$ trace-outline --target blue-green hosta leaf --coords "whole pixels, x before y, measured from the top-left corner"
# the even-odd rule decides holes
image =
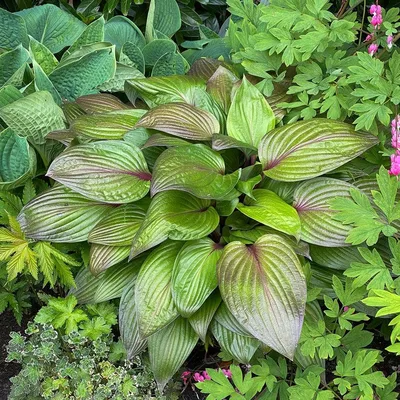
[[[75,41],[85,29],[85,24],[69,13],[52,4],[47,4],[23,10],[15,13],[24,19],[26,25],[27,33],[46,46],[52,53],[57,53],[66,47],[72,45]]]
[[[325,119],[312,119],[314,120],[296,122],[276,129],[264,136],[259,147],[259,157],[264,169],[264,174],[273,179],[280,181],[293,182],[312,178],[333,170],[353,159],[377,143],[378,139],[371,134],[355,132],[353,126],[342,122]]]
[[[66,150],[52,162],[47,173],[48,176],[90,199],[111,203],[127,203],[136,201],[144,197],[149,192],[151,175],[149,171],[143,154],[139,148],[126,141],[102,141],[70,147]]]
[[[223,249],[222,245],[215,243],[209,238],[205,238],[190,242],[183,247],[176,258],[172,276],[172,294],[176,306],[180,314],[184,317],[189,317],[199,309],[207,298],[214,290],[218,284],[216,272],[216,266],[218,261],[222,254]]]
[[[14,49],[0,54],[0,72],[1,70],[0,79],[0,87],[9,83],[10,84],[16,83],[19,88],[22,83],[19,78],[16,80],[21,82],[14,82],[16,77],[19,73],[20,68],[25,68],[26,63],[29,58],[29,54],[27,50],[20,45]]]
[[[86,113],[91,114],[105,113],[120,110],[127,110],[132,108],[125,104],[119,99],[119,98],[113,95],[100,93],[101,94],[94,94],[82,96],[77,99],[76,102]]]
[[[211,324],[211,331],[213,335],[216,339],[222,350],[227,353],[235,360],[243,364],[249,364],[256,351],[260,345],[260,342],[256,339],[246,336],[241,335],[233,332],[217,322],[215,319]]]
[[[113,207],[107,204],[90,200],[77,193],[73,192],[69,189],[62,186],[56,186],[44,192],[24,206],[19,215],[18,220],[27,237],[37,240],[72,243],[75,242],[86,241],[90,232],[93,228]]]
[[[247,216],[265,225],[298,238],[300,234],[301,226],[300,219],[296,209],[285,202],[277,195],[273,191],[262,189],[256,189],[252,192],[253,198],[246,196],[244,204],[240,203],[236,206],[238,210]]]
[[[38,91],[48,91],[52,96],[55,103],[59,106],[63,105],[61,97],[57,90],[55,88],[53,84],[48,77],[39,64],[34,60],[32,62],[34,74],[34,79],[35,89]],[[66,116],[66,117],[68,121],[68,117]]]
[[[175,42],[169,39],[156,39],[147,44],[142,50],[143,55],[145,62],[146,68],[153,67],[160,58],[167,53],[175,53],[177,49]]]
[[[125,43],[130,42],[134,44],[140,48],[144,47],[146,43],[145,39],[139,28],[129,19],[123,16],[116,16],[107,21],[105,28],[105,41],[110,42],[115,45],[118,53],[120,52]]]
[[[215,230],[219,222],[219,217],[217,212],[211,205],[211,201],[197,198],[188,193],[176,191],[166,191],[158,194],[153,198],[143,223],[136,235],[133,242],[131,253],[131,258],[161,243],[169,238],[173,240],[193,240],[203,238]]]
[[[173,52],[169,52],[160,57],[155,64],[152,70],[151,76],[160,76],[181,75],[185,74],[189,70],[189,65],[182,55],[179,53]]]
[[[232,192],[240,177],[240,170],[232,174],[225,175],[225,164],[221,155],[202,144],[192,144],[192,145],[173,147],[168,149],[161,154],[154,167],[151,188],[152,195],[165,190],[182,190],[190,193],[199,198],[212,199],[223,199],[231,192]]]
[[[116,67],[115,75],[110,79],[98,86],[97,89],[102,91],[109,92],[124,92],[124,87],[125,81],[131,79],[140,79],[144,77],[143,73],[134,67],[122,64],[117,62]]]
[[[232,101],[227,118],[227,131],[228,135],[238,140],[257,147],[264,135],[275,127],[275,116],[271,108],[266,100],[259,90],[244,78]]]
[[[11,85],[6,85],[0,89],[0,108],[4,107],[4,106],[14,102],[15,101],[19,99],[24,97],[23,95],[18,89]]]
[[[310,255],[312,260],[316,263],[324,267],[336,269],[341,270],[345,270],[350,268],[351,263],[356,262],[364,262],[364,260],[361,256],[359,252],[357,247],[353,246],[345,247],[323,247],[314,245],[310,245]]]
[[[21,136],[27,137],[31,141],[37,144],[41,144],[45,143],[45,138],[48,133],[56,130],[65,129],[64,118],[62,110],[54,101],[50,93],[45,91],[39,91],[17,100],[5,106],[0,109],[0,118],[16,133]]]
[[[138,46],[131,42],[126,42],[123,46],[120,53],[119,62],[126,65],[134,67],[142,73],[146,72],[145,71],[145,61],[144,56],[142,52]]]
[[[161,391],[172,377],[179,369],[191,353],[198,341],[198,337],[193,329],[187,319],[180,317],[161,330],[149,337],[148,341],[148,345],[151,368],[155,378]]]
[[[188,318],[189,321],[192,327],[197,334],[204,343],[206,342],[206,338],[209,326],[222,300],[218,290],[216,290],[208,297],[202,305],[201,308]]]
[[[330,201],[335,198],[340,197],[346,197],[350,198],[350,189],[354,188],[351,184],[335,179],[322,177],[301,183],[295,190],[293,206],[297,211],[301,221],[301,239],[309,243],[327,247],[337,247],[348,246],[346,239],[351,227],[332,218],[336,212],[330,208]]]
[[[136,233],[140,227],[144,219],[150,202],[148,198],[142,200],[131,204],[122,205],[110,212],[105,218],[100,221],[90,233],[88,240],[89,242],[109,246],[130,246]]]
[[[12,130],[8,128],[0,133],[0,190],[9,190],[22,185],[29,177],[33,176],[36,170],[36,156],[34,150],[30,148],[27,140],[16,135]]]
[[[139,330],[141,338],[146,338],[158,331],[166,326],[178,317],[179,313],[174,303],[171,290],[172,273],[176,258],[182,246],[182,242],[174,241],[170,241],[163,244],[156,249],[152,251],[143,264],[136,283],[135,298],[136,307],[138,318]]]
[[[0,48],[7,49],[12,49],[16,47],[21,44],[25,47],[29,46],[28,45],[29,39],[27,34],[26,25],[24,19],[20,16],[16,14],[9,12],[2,8],[0,8]]]
[[[186,139],[204,141],[211,140],[213,134],[219,133],[220,127],[218,120],[210,113],[186,103],[171,103],[158,106],[148,111],[140,120],[136,126],[141,127],[158,130],[166,133]]]
[[[109,268],[121,262],[128,258],[130,251],[130,246],[109,246],[97,244],[92,244],[90,250],[90,262],[89,266],[90,270],[93,275],[97,275]]]
[[[127,358],[128,360],[134,357],[143,351],[147,345],[147,340],[141,338],[139,332],[139,328],[135,297],[135,289],[136,281],[127,286],[122,293],[119,308],[119,327],[121,338],[127,353]]]
[[[154,31],[158,31],[168,37],[172,37],[181,27],[181,15],[179,7],[176,0],[151,0],[146,25],[146,38],[148,42],[155,39],[154,35]]]
[[[239,242],[228,243],[217,266],[219,285],[222,297],[227,306],[236,319],[256,338],[286,357],[293,359],[301,331],[306,300],[306,284],[301,265],[289,242],[279,236],[267,234],[258,239],[253,245],[247,246]]]
[[[250,337],[252,336],[238,321],[229,310],[225,303],[222,302],[216,312],[214,317],[215,321],[216,321],[227,329],[241,336],[246,336]]]
[[[107,43],[98,43],[91,45],[83,46],[61,61],[57,68],[48,76],[63,99],[73,101],[81,96],[93,93],[99,85],[113,78],[116,70],[115,51],[115,47]]]
[[[71,124],[71,129],[75,134],[83,136],[87,138],[99,140],[100,139],[122,139],[127,132],[133,129],[136,124],[146,112],[146,110],[134,109],[130,110],[116,110],[94,115],[83,115],[75,119]],[[78,104],[82,104],[80,101]]]
[[[30,37],[29,48],[30,55],[33,60],[40,66],[45,74],[48,75],[56,68],[59,63],[57,59],[49,49],[43,44],[39,42],[32,37]]]

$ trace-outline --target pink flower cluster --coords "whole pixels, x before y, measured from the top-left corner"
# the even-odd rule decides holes
[[[379,28],[382,23],[383,23],[382,10],[381,6],[377,4],[373,4],[370,8],[370,13],[372,16],[371,23],[374,27],[375,29]]]
[[[396,176],[400,175],[400,113],[392,120],[391,125],[391,130],[392,138],[391,142],[392,146],[395,150],[395,154],[391,154],[391,167],[388,174]]]
[[[191,377],[192,377],[195,382],[202,382],[206,380],[210,380],[211,378],[208,373],[205,370],[200,372],[196,372],[193,374],[189,371],[184,371],[181,376],[182,379],[184,384],[186,385]],[[227,369],[223,369],[221,370],[226,377],[230,379],[232,375],[231,371]]]

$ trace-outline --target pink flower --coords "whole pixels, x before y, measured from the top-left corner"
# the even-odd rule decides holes
[[[368,34],[365,40],[366,42],[370,41],[374,39],[374,34],[372,33],[373,34]]]
[[[370,10],[370,14],[372,15],[376,15],[381,14],[381,6],[377,4],[373,5],[371,5]]]
[[[372,56],[376,53],[378,49],[378,45],[374,43],[372,43],[368,48],[368,53]]]
[[[207,371],[203,371],[202,374],[205,380],[211,380],[211,378],[208,374]]]
[[[349,308],[348,306],[344,306],[343,308],[344,312],[346,312],[350,309]]]
[[[226,369],[222,369],[222,371],[226,377],[230,379],[232,376],[232,375],[231,371]]]
[[[390,35],[387,38],[387,44],[389,49],[391,49],[393,46],[393,37],[394,36]]]
[[[193,375],[193,379],[197,382],[203,382],[205,379],[202,374],[201,374],[198,372],[197,372]]]
[[[371,23],[375,28],[380,26],[383,22],[383,19],[381,14],[374,14],[372,18],[371,19]]]
[[[400,155],[397,151],[396,154],[392,154],[390,157],[391,159],[391,167],[389,171],[389,174],[395,176],[396,176],[400,175]]]
[[[191,374],[191,372],[189,371],[184,371],[181,376],[182,379],[184,384],[186,385],[189,378],[190,378]]]

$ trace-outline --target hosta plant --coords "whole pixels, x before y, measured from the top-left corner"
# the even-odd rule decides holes
[[[77,275],[74,294],[80,302],[101,301],[121,297],[119,321],[122,338],[130,358],[148,346],[150,362],[161,389],[183,363],[199,340],[208,343],[215,338],[223,350],[242,363],[249,363],[258,348],[275,351],[301,363],[309,362],[296,350],[305,316],[308,278],[312,270],[306,260],[312,251],[322,256],[333,249],[343,252],[350,247],[346,240],[350,227],[335,218],[329,204],[334,197],[349,198],[354,185],[337,177],[346,176],[339,167],[351,168],[352,161],[377,143],[377,139],[368,133],[355,131],[350,124],[323,119],[314,119],[282,126],[274,98],[268,100],[245,78],[241,81],[230,71],[222,66],[212,65],[203,60],[192,69],[190,76],[157,77],[127,81],[126,90],[131,100],[140,99],[136,113],[135,126],[123,126],[124,110],[71,116],[70,129],[59,135],[70,145],[51,164],[46,174],[55,181],[54,186],[25,205],[18,218],[26,237],[60,243],[89,242],[91,246],[90,270],[84,269]],[[106,106],[95,95],[77,101],[94,110]]]

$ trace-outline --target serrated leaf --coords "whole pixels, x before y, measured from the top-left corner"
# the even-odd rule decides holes
[[[264,170],[264,174],[273,179],[280,181],[293,182],[312,178],[333,170],[338,167],[353,159],[377,143],[377,138],[369,134],[356,132],[350,124],[324,119],[312,119],[314,120],[297,122],[275,129],[263,138],[259,147],[259,156]]]
[[[229,243],[225,248],[217,268],[220,291],[224,301],[234,316],[253,336],[272,348],[292,360],[299,339],[304,316],[306,296],[306,284],[301,265],[289,242],[278,235],[264,235],[249,247],[239,242]]]

